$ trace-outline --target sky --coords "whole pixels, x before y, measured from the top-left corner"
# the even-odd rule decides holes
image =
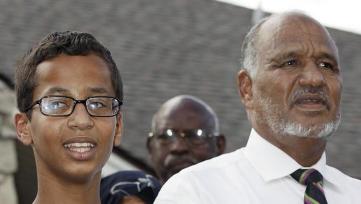
[[[276,13],[293,10],[301,11],[311,16],[319,21],[324,25],[328,27],[350,32],[357,34],[361,34],[361,10],[358,1],[354,0],[215,0],[217,1],[227,3],[252,9],[262,8],[265,12]]]

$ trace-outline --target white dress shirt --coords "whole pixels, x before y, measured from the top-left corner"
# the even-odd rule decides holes
[[[257,204],[303,204],[304,193],[306,187],[293,179],[289,174],[303,167],[285,153],[258,135],[253,129],[246,146],[234,152],[226,154],[220,156],[198,164],[183,170],[169,179],[161,190],[155,202],[155,204]],[[361,181],[352,178],[342,173],[338,170],[330,166],[326,165],[326,157],[324,153],[319,161],[311,167],[318,170],[324,176],[324,189],[326,198],[329,204],[356,204],[361,203]]]

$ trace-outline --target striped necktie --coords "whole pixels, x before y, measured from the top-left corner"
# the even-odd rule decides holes
[[[327,204],[327,202],[323,189],[323,178],[322,176],[317,170],[313,169],[299,169],[294,172],[291,175],[295,180],[304,185],[306,185],[306,189],[304,197],[304,204]]]

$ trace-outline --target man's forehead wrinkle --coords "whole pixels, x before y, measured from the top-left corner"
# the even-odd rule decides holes
[[[283,25],[279,18],[274,17],[270,17],[263,25],[261,25],[256,42],[256,46],[258,50],[258,51],[263,52],[261,51],[266,51],[275,47],[277,47],[278,42],[277,44],[275,41],[276,38],[282,34]]]
[[[318,22],[313,19],[297,13],[289,13],[289,14],[274,16],[264,23],[263,27],[269,28],[269,32],[271,30],[275,30],[274,34],[275,33],[279,33],[282,34],[286,32],[290,31],[290,29],[296,30],[300,32],[311,34],[313,33],[313,29],[323,29],[323,28]]]
[[[272,18],[264,24],[260,32],[261,39],[259,40],[258,49],[265,54],[260,56],[267,62],[271,61],[275,54],[274,50],[279,50],[280,53],[284,51],[289,53],[294,52],[294,53],[301,52],[300,54],[315,52],[317,47],[318,48],[317,52],[321,52],[326,53],[333,57],[337,60],[338,58],[337,47],[326,29],[322,27],[319,23],[312,19],[301,15],[290,16],[285,16],[281,17],[277,16]],[[283,43],[285,39],[288,39],[288,43]]]

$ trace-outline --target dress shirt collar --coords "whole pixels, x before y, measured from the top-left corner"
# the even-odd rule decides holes
[[[323,176],[325,180],[330,182],[337,185],[337,179],[333,176],[331,171],[327,171],[326,164],[326,156],[324,152],[320,159],[317,163],[310,167],[303,167],[299,164],[292,158],[284,152],[277,147],[270,143],[262,137],[252,128],[249,139],[245,148],[244,149],[244,153],[246,157],[252,165],[258,172],[263,178],[266,182],[270,182],[270,181],[288,176],[295,171],[300,168],[313,168],[319,171]]]

